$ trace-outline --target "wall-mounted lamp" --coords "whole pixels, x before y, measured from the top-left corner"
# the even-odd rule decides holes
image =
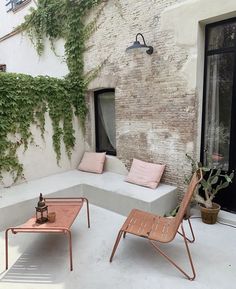
[[[139,33],[136,35],[136,39],[132,46],[129,47],[125,50],[127,51],[131,49],[146,48],[146,50],[147,48],[146,53],[150,55],[153,53],[153,48],[152,46],[148,46],[145,41],[144,36],[140,33]],[[143,44],[141,44],[138,40],[138,36],[141,36],[143,41]]]

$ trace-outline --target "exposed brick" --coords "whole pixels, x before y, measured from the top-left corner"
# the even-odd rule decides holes
[[[170,6],[184,1],[182,0],[165,0],[153,1],[119,0],[122,8],[122,15],[112,1],[109,1],[98,21],[99,28],[87,43],[90,48],[85,57],[85,68],[87,72],[95,67],[105,59],[108,58],[105,66],[95,80],[91,82],[89,88],[93,90],[108,87],[107,79],[111,77],[116,84],[115,88],[117,150],[118,157],[129,167],[133,158],[159,163],[167,164],[163,180],[168,183],[178,185],[180,189],[184,189],[184,175],[189,173],[190,169],[185,156],[187,147],[192,149],[187,153],[194,154],[196,147],[198,104],[196,91],[188,91],[186,81],[181,75],[180,71],[188,59],[188,49],[175,45],[175,36],[172,31],[161,31],[160,27],[161,13]],[[144,33],[147,44],[154,46],[154,53],[150,56],[139,51],[134,51],[126,54],[125,49],[131,44],[138,32]],[[91,146],[91,126],[88,120],[86,137],[87,141]]]

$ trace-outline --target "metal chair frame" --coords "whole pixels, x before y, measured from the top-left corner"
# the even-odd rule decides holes
[[[161,217],[157,215],[139,210],[135,209],[132,210],[124,223],[122,227],[119,231],[110,257],[110,262],[112,262],[115,253],[120,241],[121,237],[125,238],[127,233],[131,234],[148,239],[151,245],[170,263],[186,277],[190,280],[194,280],[196,276],[196,272],[193,263],[192,257],[189,248],[188,243],[193,243],[195,240],[193,229],[189,218],[185,218],[187,209],[192,198],[192,196],[197,186],[202,180],[202,171],[198,170],[193,176],[190,183],[187,191],[180,205],[180,208],[177,214],[174,218]],[[191,270],[191,275],[189,274],[181,267],[170,257],[159,248],[158,243],[168,243],[174,240],[174,237],[178,234],[183,238]],[[188,223],[190,229],[191,235],[191,239],[187,237],[184,229],[183,222],[184,219],[186,219]]]

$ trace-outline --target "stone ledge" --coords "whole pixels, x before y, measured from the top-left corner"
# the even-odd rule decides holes
[[[123,215],[127,215],[132,208],[137,208],[152,212],[161,215],[172,210],[177,205],[177,188],[166,184],[161,184],[154,190],[124,182],[125,176],[110,172],[104,172],[103,175],[83,172],[76,170],[65,172],[14,186],[10,188],[0,190],[0,213],[1,217],[0,226],[0,230],[12,225],[19,225],[32,215],[40,192],[45,196],[68,196],[75,197],[82,196],[87,197],[92,204],[111,210]]]

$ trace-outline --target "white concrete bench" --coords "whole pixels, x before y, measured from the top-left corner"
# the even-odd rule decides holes
[[[96,174],[83,172],[76,170],[66,172],[31,181],[4,189],[0,189],[0,231],[9,226],[16,225],[21,223],[31,216],[38,198],[40,192],[45,196],[51,195],[60,196],[69,196],[74,197],[83,196],[89,199],[90,203],[116,212],[123,215],[127,215],[132,208],[137,208],[141,209],[162,215],[172,210],[177,205],[177,188],[172,186],[161,183],[158,188],[154,190],[128,183],[124,181],[125,176],[115,173],[106,171],[102,174]]]

